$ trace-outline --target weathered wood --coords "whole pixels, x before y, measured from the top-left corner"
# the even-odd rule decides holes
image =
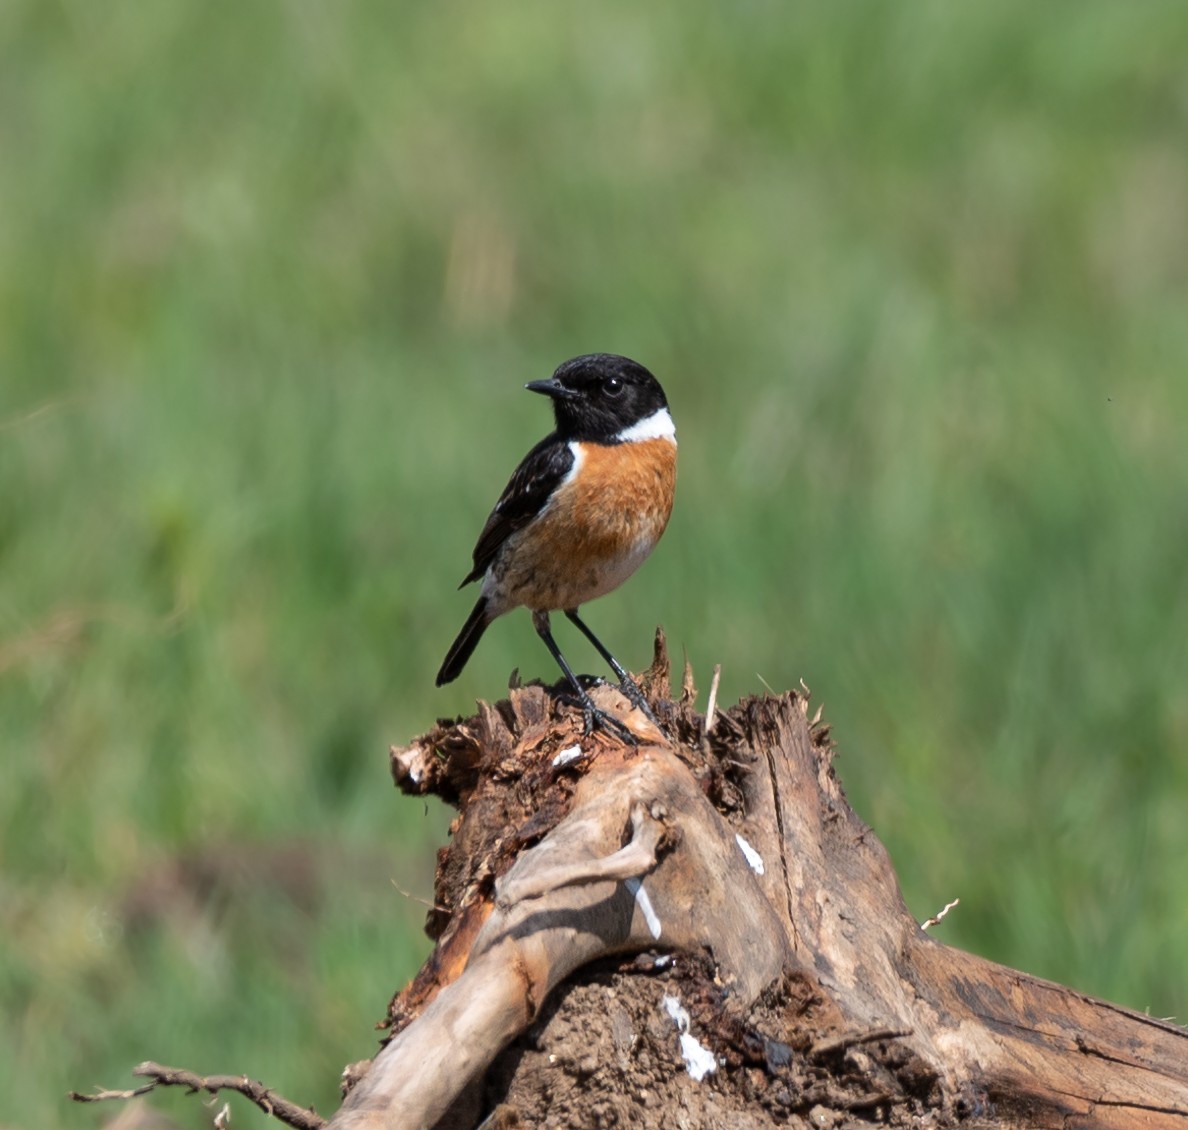
[[[575,785],[571,810],[539,844],[522,852],[486,901],[470,904],[469,914],[483,918],[463,969],[449,964],[457,979],[443,985],[421,1013],[388,1044],[331,1125],[348,1127],[429,1126],[442,1116],[466,1084],[534,1017],[550,992],[575,969],[599,957],[658,945],[694,952],[707,942],[705,921],[728,924],[714,935],[715,955],[725,978],[748,1001],[779,975],[787,959],[782,928],[741,852],[706,800],[687,766],[661,746],[643,746],[639,750],[605,748]],[[635,855],[628,850],[647,826],[680,829],[679,843],[665,844],[666,830],[651,835],[652,847]],[[436,1074],[407,1070],[408,1062],[436,1061],[449,1065],[449,1086]],[[616,877],[607,878],[605,860],[637,861],[632,874],[615,866]],[[620,847],[625,828],[637,831],[627,848]],[[646,897],[631,883],[647,876]]]
[[[764,762],[749,776],[746,789],[755,828],[771,825],[766,813],[777,807],[783,838],[789,927],[799,957],[812,963],[822,982],[853,1025],[904,1027],[913,1033],[906,1041],[947,1080],[952,1091],[973,1090],[1006,1121],[1028,1126],[1188,1126],[1188,1034],[1182,1028],[1100,1001],[943,945],[920,930],[904,906],[889,858],[877,838],[845,802],[826,749],[816,746],[806,726],[803,698],[752,701],[745,714],[746,740],[767,750]]]
[[[570,1121],[588,1097],[590,1124],[613,1117],[644,1125],[673,1125],[667,1104],[679,1103],[685,1126],[712,1125],[728,1110],[733,1124],[759,1127],[811,1116],[817,1125],[847,1125],[857,1111],[890,1124],[1188,1128],[1188,1038],[1182,1029],[957,951],[924,934],[907,911],[884,847],[848,805],[832,766],[832,746],[800,693],[748,700],[719,716],[708,736],[687,692],[678,703],[668,697],[667,660],[661,653],[645,685],[673,741],[667,741],[610,688],[599,689],[599,705],[620,714],[641,738],[636,749],[580,732],[581,714],[560,707],[542,687],[521,688],[472,719],[446,724],[393,756],[393,772],[403,789],[445,795],[461,808],[450,848],[439,859],[435,956],[390,1006],[391,1038],[349,1093],[331,1127],[463,1126],[493,1108],[496,1125],[534,1124],[564,1092]],[[716,1055],[717,1074],[700,1083],[677,1070],[657,1075],[632,1098],[631,1061],[666,1043],[678,1068],[682,1035]],[[536,1053],[576,1017],[578,1031],[603,1032],[613,1054],[574,1059],[563,1040],[545,1061]],[[657,949],[681,955],[673,969],[657,961],[606,967],[610,955]],[[591,1010],[581,986],[601,986],[618,1011]],[[678,995],[693,1013],[676,1023],[659,1015]],[[604,1083],[608,1057],[619,1064]]]

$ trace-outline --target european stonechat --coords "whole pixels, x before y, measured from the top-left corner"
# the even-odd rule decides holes
[[[558,647],[550,631],[549,611],[561,610],[591,642],[619,679],[622,692],[655,724],[656,720],[637,684],[578,615],[578,606],[612,591],[632,575],[653,549],[667,525],[674,500],[677,447],[674,424],[661,385],[645,367],[623,356],[591,353],[560,364],[550,379],[530,382],[525,388],[552,398],[556,429],[533,448],[516,469],[485,524],[473,552],[473,567],[459,587],[481,579],[481,595],[435,678],[439,687],[457,678],[491,621],[520,605],[531,610],[534,627],[571,684],[584,711],[588,733],[595,721],[629,739],[631,734],[619,721],[597,708]]]

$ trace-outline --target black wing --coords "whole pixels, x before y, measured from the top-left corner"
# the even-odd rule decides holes
[[[472,570],[463,581],[461,587],[482,577],[509,536],[529,523],[542,509],[558,485],[573,467],[574,457],[568,443],[553,433],[536,445],[527,455],[516,469],[487,520],[474,549]]]

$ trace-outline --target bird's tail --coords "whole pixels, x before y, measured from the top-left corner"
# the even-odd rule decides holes
[[[463,627],[451,647],[436,677],[436,686],[440,687],[456,679],[469,659],[490,622],[487,612],[487,598],[484,596],[479,599]]]

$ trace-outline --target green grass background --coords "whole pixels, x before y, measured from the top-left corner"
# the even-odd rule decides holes
[[[518,456],[548,428],[547,406],[520,389],[571,354],[606,349],[639,357],[665,382],[682,439],[678,505],[666,539],[632,584],[588,610],[590,622],[629,666],[645,666],[657,620],[705,684],[720,661],[723,699],[806,681],[834,724],[848,795],[890,848],[910,907],[921,919],[961,896],[937,936],[995,959],[1161,1016],[1188,1015],[1188,16],[1182,3],[811,5],[673,3],[215,4],[8,0],[0,18],[0,1127],[95,1127],[115,1112],[67,1104],[66,1089],[131,1085],[126,1069],[143,1059],[249,1074],[329,1111],[340,1066],[373,1050],[372,1024],[426,952],[421,910],[392,884],[426,897],[449,814],[394,794],[385,749],[505,688],[509,671],[554,676],[524,614],[498,623],[456,685],[436,691],[432,677],[473,596],[454,592],[481,521]],[[184,1126],[210,1125],[198,1099],[154,1099]],[[581,669],[598,665],[566,624],[559,637]],[[267,1124],[239,1103],[237,1125]]]

